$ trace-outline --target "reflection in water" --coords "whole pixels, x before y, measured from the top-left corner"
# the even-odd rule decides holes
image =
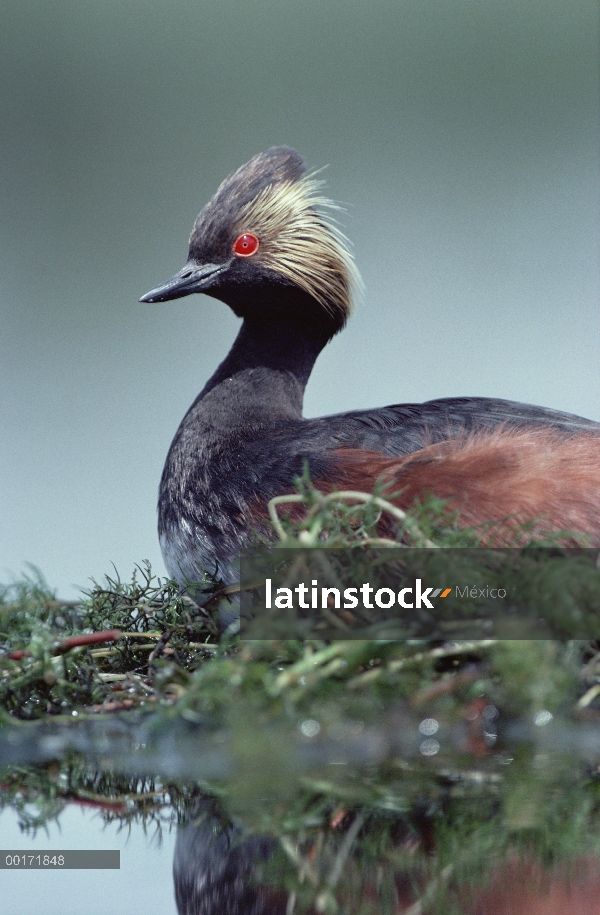
[[[594,855],[600,844],[600,803],[597,778],[600,755],[600,723],[594,714],[587,722],[540,708],[528,715],[510,717],[485,695],[451,705],[445,694],[428,687],[408,702],[397,699],[380,711],[372,701],[353,706],[351,716],[340,715],[341,702],[306,705],[286,719],[266,720],[232,711],[224,724],[176,719],[152,728],[153,718],[89,718],[78,723],[50,722],[2,729],[0,736],[0,804],[16,808],[24,825],[39,826],[60,813],[60,804],[74,803],[97,806],[106,822],[179,825],[173,868],[175,897],[179,915],[314,915],[319,911],[346,915],[600,915],[600,865]],[[469,667],[460,673],[464,680],[481,674]]]
[[[275,915],[285,915],[288,902],[287,894],[262,884],[259,879],[260,867],[269,859],[275,850],[277,843],[268,837],[251,836],[244,838],[240,830],[224,822],[213,803],[208,800],[201,804],[188,824],[178,830],[173,867],[175,895],[179,915]]]
[[[600,866],[597,860],[579,861],[570,872],[557,869],[544,872],[540,867],[527,863],[515,864],[510,867],[497,870],[491,877],[490,886],[482,890],[464,889],[460,895],[463,915],[598,915],[600,911]]]
[[[30,770],[20,767],[2,772],[0,802],[15,807],[28,833],[61,814],[56,804],[93,803],[106,823],[143,824],[151,836],[155,826],[179,824],[173,864],[174,892],[178,915],[311,915],[321,912],[343,915],[567,915],[600,915],[600,859],[594,856],[600,838],[597,783],[581,772],[568,778],[557,755],[545,761],[539,754],[504,768],[504,780],[482,781],[482,772],[438,769],[436,779],[419,780],[413,800],[408,802],[407,783],[417,777],[416,770],[390,771],[384,795],[378,794],[381,783],[368,768],[354,779],[337,774],[337,783],[311,780],[309,791],[290,781],[288,797],[260,798],[242,815],[227,801],[207,796],[198,785],[125,777],[113,772],[100,773],[71,756],[65,763]],[[432,719],[423,719],[425,732],[433,729]],[[81,834],[81,848],[91,836]]]
[[[329,909],[324,902],[316,910],[386,915],[600,915],[600,861],[592,858],[581,859],[569,867],[550,867],[546,870],[526,859],[521,861],[513,860],[498,866],[472,884],[454,879],[451,866],[434,879],[424,871],[410,874],[399,867],[393,875],[393,898],[381,892],[381,875],[376,867],[371,873],[362,873],[360,893],[352,892],[352,887],[341,885],[337,900],[339,907]],[[314,913],[315,908],[297,908],[293,903],[293,897],[263,879],[264,865],[276,851],[277,843],[268,837],[243,837],[240,830],[225,824],[207,800],[193,821],[179,830],[173,868],[176,903],[179,915],[283,915],[295,912]]]

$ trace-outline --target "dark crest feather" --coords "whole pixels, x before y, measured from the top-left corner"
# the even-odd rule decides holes
[[[349,250],[347,240],[329,213],[341,209],[321,193],[322,182],[307,174],[303,158],[293,148],[282,146],[272,148],[255,156],[222,183],[216,193],[198,216],[190,239],[189,260],[198,263],[225,263],[231,258],[232,244],[238,235],[245,232],[254,233],[260,240],[260,248],[253,262],[286,283],[304,290],[322,306],[338,330],[344,325],[352,306],[352,294],[361,289],[361,280]]]
[[[296,150],[287,146],[269,147],[269,149],[256,155],[223,181],[212,198],[199,214],[194,225],[190,239],[190,256],[193,256],[195,249],[208,244],[218,245],[221,240],[217,233],[219,226],[224,226],[233,219],[240,210],[254,199],[267,187],[283,182],[297,182],[306,174],[306,166],[303,158]]]

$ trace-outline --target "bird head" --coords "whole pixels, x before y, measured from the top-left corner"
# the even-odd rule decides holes
[[[329,213],[338,207],[321,194],[322,182],[307,174],[304,160],[294,149],[284,146],[271,148],[255,156],[224,181],[196,219],[190,238],[187,264],[177,274],[142,297],[141,302],[162,302],[201,291],[225,302],[241,317],[250,317],[263,311],[310,304],[329,325],[331,335],[343,327],[351,309],[352,295],[360,287],[360,278],[345,238]]]

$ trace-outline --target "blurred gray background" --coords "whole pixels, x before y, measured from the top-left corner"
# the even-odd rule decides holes
[[[238,321],[220,302],[199,296],[155,306],[137,304],[137,297],[184,265],[192,220],[223,178],[253,154],[282,142],[299,148],[312,168],[328,164],[329,194],[349,207],[344,219],[367,290],[350,324],[321,357],[307,391],[307,415],[452,395],[491,395],[537,403],[600,419],[598,291],[598,33],[596,2],[497,0],[323,0],[319,2],[123,0],[119,2],[24,2],[3,5],[0,22],[1,118],[0,581],[33,561],[64,596],[116,566],[125,578],[146,557],[163,573],[155,530],[156,488],[169,443],[184,412],[234,340]]]

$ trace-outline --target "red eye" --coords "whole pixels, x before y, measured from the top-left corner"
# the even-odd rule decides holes
[[[241,257],[247,257],[253,255],[259,248],[259,238],[253,234],[246,233],[239,236],[234,243],[232,251],[235,255]]]

